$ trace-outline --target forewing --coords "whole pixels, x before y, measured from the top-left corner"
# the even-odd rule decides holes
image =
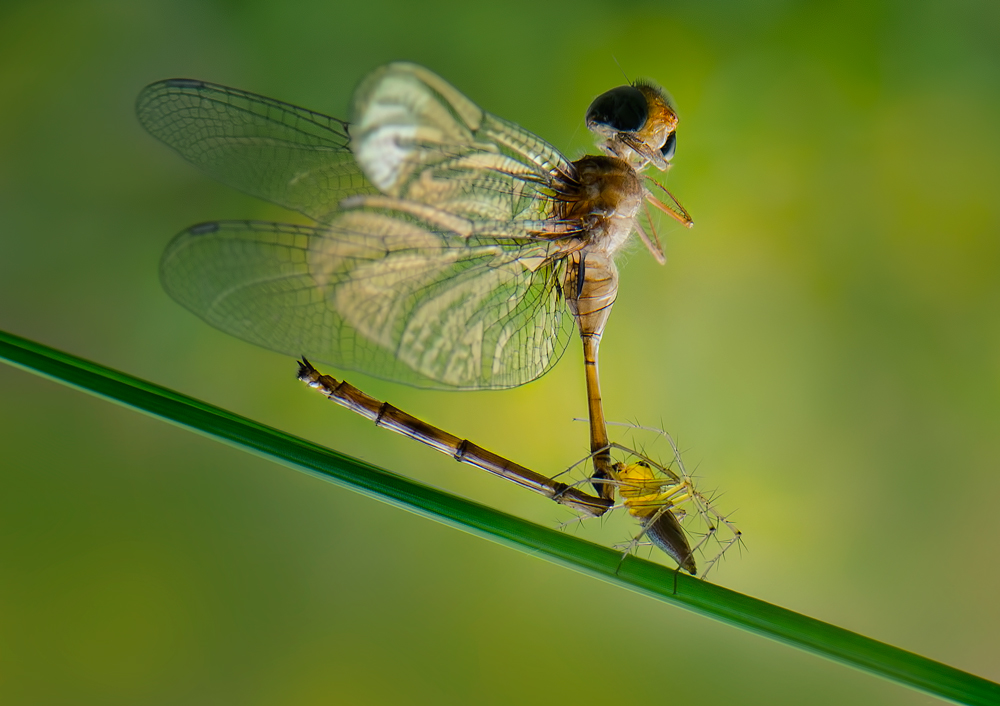
[[[361,172],[350,151],[346,122],[265,97],[219,85],[188,79],[171,79],[148,85],[139,95],[136,106],[137,117],[148,132],[215,179],[250,194],[304,214],[315,220],[325,220],[345,196],[377,192]]]
[[[557,216],[567,181],[571,181],[575,168],[558,150],[525,129],[483,111],[439,76],[415,64],[393,63],[373,71],[356,90],[352,109],[352,150],[364,174],[382,193],[395,198],[422,203],[465,218],[516,221],[543,221]]]
[[[428,388],[473,389],[513,387],[539,377],[553,366],[564,352],[575,326],[559,291],[562,261],[548,258],[552,243],[530,242],[513,248],[508,242],[485,238],[457,238],[451,232],[430,230],[417,219],[360,208],[339,214],[328,226],[312,227],[256,222],[224,222],[198,225],[174,238],[162,260],[161,274],[165,288],[174,298],[215,327],[253,343],[291,355],[304,355],[340,367]]]

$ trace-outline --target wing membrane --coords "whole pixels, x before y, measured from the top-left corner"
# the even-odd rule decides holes
[[[171,79],[148,85],[139,95],[136,106],[137,115],[145,129],[212,177],[232,187],[319,220],[325,219],[345,196],[377,192],[362,174],[350,151],[346,122],[271,99],[219,85],[188,79]]]
[[[546,258],[552,243],[532,242],[516,249],[491,238],[466,239],[422,228],[420,224],[377,211],[347,211],[329,225],[314,227],[254,222],[221,222],[197,226],[180,234],[169,246],[160,265],[163,284],[172,297],[217,328],[259,345],[292,355],[303,355],[346,368],[427,388],[460,389],[504,388],[520,385],[545,373],[563,355],[575,325],[560,294],[561,262]]]
[[[555,149],[522,128],[484,112],[438,76],[413,64],[392,64],[374,72],[356,91],[350,139],[345,122],[263,97],[204,82],[178,79],[152,84],[138,97],[137,112],[146,129],[212,176],[232,186],[303,213],[322,224],[314,227],[254,222],[220,222],[193,227],[173,240],[160,264],[163,284],[172,297],[219,329],[268,348],[423,387],[453,389],[505,388],[522,384],[543,375],[563,354],[576,325],[562,298],[564,235],[577,234],[583,226],[559,218],[574,183],[575,167]]]
[[[525,129],[483,111],[440,77],[415,64],[395,63],[376,70],[360,85],[354,97],[351,147],[360,166],[374,185],[387,195],[401,199],[418,201],[464,217],[516,221],[552,218],[557,200],[574,171],[573,165],[554,148]]]

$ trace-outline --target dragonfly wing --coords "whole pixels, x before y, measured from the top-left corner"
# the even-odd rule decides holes
[[[304,214],[315,220],[323,220],[346,195],[378,193],[361,172],[350,151],[347,122],[255,94],[201,81],[186,79],[171,79],[148,85],[139,95],[136,105],[138,118],[146,130],[212,177],[242,191]]]
[[[188,230],[173,241],[162,259],[162,279],[169,294],[217,328],[268,348],[424,387],[477,389],[511,387],[533,380],[551,368],[563,353],[576,326],[560,291],[568,243],[582,228],[561,218],[575,183],[575,167],[553,147],[518,126],[484,112],[434,73],[410,64],[391,64],[372,73],[356,91],[350,141],[346,123],[252,94],[196,81],[176,80],[151,85],[140,96],[137,109],[145,128],[211,175],[238,188],[302,212],[323,223],[319,227],[243,222],[205,224]]]
[[[515,221],[552,219],[560,212],[560,196],[575,172],[574,166],[555,148],[523,128],[485,112],[440,77],[422,67],[407,63],[393,63],[373,71],[355,91],[352,109],[351,148],[363,172],[378,189],[388,196],[426,204],[466,218]]]
[[[329,224],[316,227],[254,222],[219,222],[194,227],[176,237],[164,255],[160,272],[166,290],[177,300],[216,328],[259,345],[291,355],[304,355],[344,368],[423,387],[446,389],[506,388],[522,384],[544,374],[560,359],[576,326],[561,297],[562,261],[547,256],[554,243],[535,241],[514,247],[509,242],[485,238],[460,238],[447,231],[433,230],[418,221],[367,209],[344,211]]]

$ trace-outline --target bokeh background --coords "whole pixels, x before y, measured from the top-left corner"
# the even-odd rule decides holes
[[[561,508],[374,427],[297,384],[292,360],[217,333],[168,299],[157,284],[158,257],[172,235],[193,222],[225,218],[303,220],[212,182],[141,131],[131,105],[143,84],[182,75],[228,84],[336,115],[345,115],[352,88],[371,68],[393,59],[412,59],[442,74],[486,109],[529,127],[575,158],[591,147],[582,116],[592,97],[632,77],[650,77],[670,89],[680,107],[679,151],[667,182],[698,223],[691,232],[664,223],[669,264],[661,268],[638,246],[622,260],[622,291],[601,349],[608,417],[663,426],[676,436],[705,487],[725,490],[718,504],[738,520],[747,544],[711,577],[721,584],[996,680],[1000,675],[1000,245],[1000,5],[993,2],[682,2],[464,3],[127,1],[44,3],[6,1],[0,16],[0,327],[143,377],[443,488],[553,526],[568,518]],[[549,704],[554,703],[923,704],[929,697],[662,604],[395,509],[4,365],[0,368],[0,702],[7,704]],[[585,401],[577,343],[543,380],[508,392],[436,394],[350,374],[367,391],[541,471],[558,471],[586,452]],[[628,538],[632,525],[622,518],[576,532],[605,542]]]

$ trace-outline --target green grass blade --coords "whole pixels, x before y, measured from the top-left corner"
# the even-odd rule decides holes
[[[958,703],[983,706],[1000,704],[1000,685],[883,643],[703,581],[632,556],[621,564],[621,553],[442,492],[170,390],[19,337],[0,331],[0,357],[16,366],[223,441],[325,479],[473,533],[653,597]],[[289,379],[295,368],[289,360]]]

